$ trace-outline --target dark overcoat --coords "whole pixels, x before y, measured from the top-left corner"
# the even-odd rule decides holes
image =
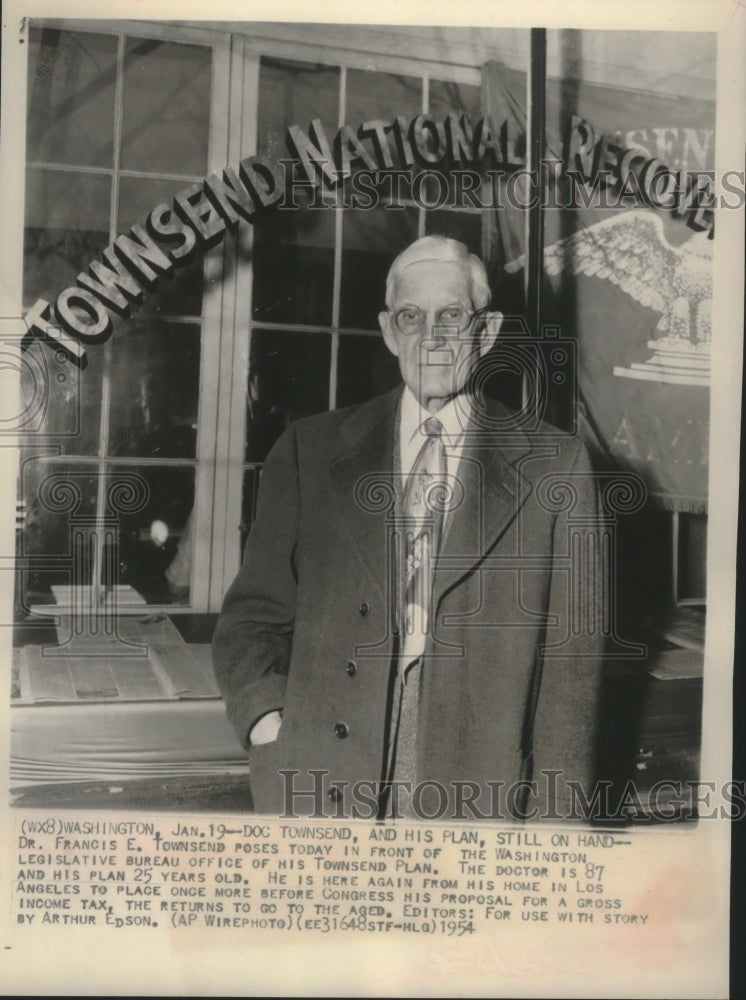
[[[478,407],[465,439],[454,497],[434,577],[432,628],[421,678],[416,777],[423,790],[421,810],[434,818],[507,817],[537,808],[564,816],[568,780],[580,782],[587,792],[593,769],[593,739],[599,690],[603,554],[598,527],[597,495],[586,451],[577,439],[544,425],[526,428],[498,403]],[[258,812],[366,817],[373,813],[372,792],[384,769],[392,691],[393,629],[392,590],[396,576],[393,462],[399,388],[362,405],[300,420],[284,432],[263,467],[257,510],[240,572],[227,593],[212,646],[216,673],[232,724],[245,747],[251,727],[267,711],[282,708],[283,721],[277,742],[249,748],[252,793]]]

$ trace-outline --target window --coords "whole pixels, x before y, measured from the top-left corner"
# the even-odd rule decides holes
[[[21,490],[27,501],[27,518],[20,544],[26,567],[21,576],[20,606],[64,604],[77,592],[100,604],[113,580],[119,585],[119,606],[150,604],[193,605],[205,599],[193,591],[193,537],[209,514],[212,446],[201,441],[206,395],[213,378],[210,353],[204,349],[213,334],[204,286],[202,257],[120,323],[106,346],[90,348],[84,372],[38,343],[31,348],[28,371],[39,370],[50,389],[38,435],[22,457]],[[117,235],[144,220],[151,208],[206,175],[217,150],[214,108],[226,39],[215,36],[192,42],[193,33],[170,30],[168,37],[143,37],[127,32],[98,32],[34,26],[29,41],[26,201],[24,251],[24,305],[27,309],[39,296],[50,300],[93,262]],[[118,518],[118,531],[102,530],[110,517]]]
[[[457,236],[479,253],[482,221],[478,211],[419,208],[405,185],[372,211],[310,206],[311,190],[295,183],[292,194],[300,206],[243,228],[145,300],[102,347],[91,347],[83,373],[41,344],[32,346],[28,369],[52,386],[38,430],[22,458],[21,487],[28,513],[21,537],[20,607],[64,604],[82,594],[99,604],[116,585],[119,606],[217,610],[238,565],[255,504],[262,463],[285,426],[302,416],[364,401],[399,382],[398,365],[381,340],[376,317],[384,302],[385,275],[393,253],[426,232]],[[124,23],[115,30],[38,24],[32,28],[29,55],[24,307],[43,297],[51,300],[128,228],[189,184],[254,152],[271,160],[288,156],[284,129],[319,117],[332,137],[340,124],[460,109],[475,118],[481,101],[477,67],[442,67],[410,58],[384,58],[385,72],[368,54],[321,50],[319,63],[297,58],[294,45],[213,31],[154,25],[148,36]]]
[[[455,236],[480,253],[483,220],[478,208],[424,208],[433,175],[413,199],[410,179],[395,198],[391,183],[380,182],[385,198],[372,210],[311,206],[312,192],[296,173],[292,196],[299,206],[242,228],[143,301],[103,347],[91,348],[84,373],[38,343],[29,353],[25,384],[31,399],[41,384],[49,387],[34,425],[38,431],[23,454],[20,485],[29,513],[20,540],[19,606],[59,603],[63,587],[120,584],[119,602],[216,611],[237,569],[254,509],[262,463],[282,430],[299,417],[364,401],[398,383],[398,367],[377,332],[387,267],[396,251],[426,232]],[[462,110],[474,121],[481,113],[480,64],[497,52],[494,40],[459,48],[424,29],[379,36],[375,29],[361,29],[355,51],[335,32],[322,44],[272,36],[271,26],[234,26],[232,35],[212,26],[189,28],[160,23],[142,27],[122,22],[39,24],[31,29],[29,52],[24,305],[58,294],[96,259],[113,238],[192,182],[254,153],[272,160],[288,156],[284,130],[319,117],[331,138],[340,124]],[[689,543],[700,551],[700,533],[693,528],[682,540],[679,592],[686,600],[701,596],[704,584],[682,560]],[[528,39],[519,32],[507,42],[515,87],[524,87]],[[434,62],[459,50],[463,64]],[[117,519],[117,530],[100,531],[108,517]],[[60,483],[75,496],[62,501]]]

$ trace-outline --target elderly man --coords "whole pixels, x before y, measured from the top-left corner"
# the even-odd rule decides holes
[[[241,570],[226,596],[213,647],[216,672],[231,721],[249,754],[252,794],[258,812],[359,817],[472,818],[560,818],[567,813],[568,782],[578,782],[589,795],[600,648],[595,579],[584,573],[570,534],[581,524],[581,551],[593,551],[597,498],[585,451],[577,440],[543,425],[525,433],[521,418],[470,389],[470,374],[497,338],[501,316],[486,312],[490,294],[483,263],[455,240],[432,236],[417,240],[396,258],[387,277],[386,309],[378,316],[385,343],[399,361],[404,386],[362,405],[300,420],[280,438],[263,468],[258,507]]]

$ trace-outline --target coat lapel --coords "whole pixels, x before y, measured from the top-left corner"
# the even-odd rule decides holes
[[[457,486],[461,499],[453,513],[449,516],[436,568],[433,595],[433,606],[436,610],[440,599],[473,568],[494,545],[513,520],[531,492],[531,485],[515,466],[518,460],[532,449],[527,435],[510,421],[510,412],[497,402],[489,402],[489,429],[502,423],[505,430],[468,430],[457,474]]]
[[[350,544],[368,570],[381,596],[386,598],[388,530],[389,517],[393,512],[395,494],[393,469],[395,420],[402,386],[351,412],[350,417],[340,428],[341,448],[338,456],[330,465],[333,493],[340,525],[347,535]]]

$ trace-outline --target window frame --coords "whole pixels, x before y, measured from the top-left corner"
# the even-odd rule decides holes
[[[159,467],[194,468],[193,560],[188,600],[182,603],[134,605],[116,609],[123,614],[137,614],[143,611],[176,613],[207,610],[209,598],[209,577],[212,559],[209,547],[197,542],[209,534],[214,503],[215,438],[218,424],[216,403],[219,395],[219,353],[205,348],[212,343],[221,344],[220,326],[223,295],[220,284],[204,281],[201,315],[194,317],[169,316],[166,321],[186,321],[200,325],[201,334],[196,446],[194,458],[162,458],[107,455],[100,446],[97,455],[49,455],[49,461],[72,467],[95,465],[99,473],[113,466],[134,468]],[[228,100],[230,77],[230,34],[165,23],[34,18],[31,23],[34,28],[109,35],[117,38],[117,72],[114,116],[115,146],[119,145],[122,102],[124,48],[126,38],[142,38],[168,42],[200,45],[212,48],[212,70],[210,112],[207,149],[207,174],[223,167],[227,161],[228,123],[221,112]],[[85,168],[75,165],[26,161],[24,140],[24,164],[73,172],[98,172],[112,176],[109,231],[112,239],[117,235],[118,183],[121,176],[166,177],[192,183],[194,177],[120,169],[116,158],[111,168]],[[115,335],[100,349],[105,351],[105,372],[103,377],[100,428],[104,428],[107,417],[109,372],[108,363],[115,346]],[[222,248],[216,247],[205,254],[202,263],[203,277],[210,269],[222,267]],[[99,514],[103,511],[104,489],[101,476],[97,506]],[[94,570],[94,579],[100,581],[101,556],[100,547]],[[70,610],[67,605],[53,604],[48,609],[63,613]],[[25,78],[28,72],[26,59]]]

